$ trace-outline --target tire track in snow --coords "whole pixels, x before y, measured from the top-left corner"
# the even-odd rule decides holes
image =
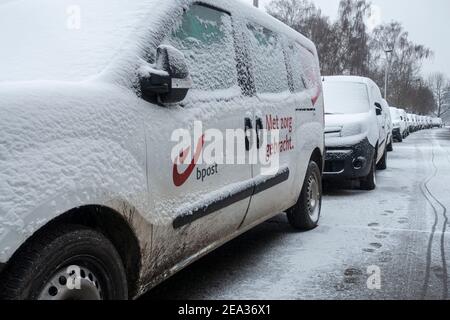
[[[434,238],[438,223],[438,214],[432,202],[428,197],[426,190],[426,184],[434,178],[437,172],[432,171],[434,172],[421,183],[420,189],[423,195],[426,200],[431,206],[433,210],[434,216],[434,221],[429,238],[427,249],[426,266],[426,270],[424,282],[421,297],[423,301],[426,297],[428,289],[431,272],[432,254],[432,246]]]
[[[438,170],[435,160],[436,157],[435,152],[434,141],[431,139],[432,153],[432,159],[433,171],[429,178],[424,180],[421,186],[422,193],[432,208],[434,213],[435,219],[430,236],[427,251],[427,261],[426,274],[422,294],[422,299],[425,299],[428,291],[429,283],[431,274],[432,254],[432,248],[439,220],[439,211],[435,204],[436,202],[440,208],[444,220],[442,230],[440,242],[440,246],[441,260],[443,272],[443,298],[444,300],[448,299],[448,278],[447,263],[445,249],[445,234],[447,229],[447,225],[449,221],[447,213],[447,209],[430,190],[429,183],[437,176]]]

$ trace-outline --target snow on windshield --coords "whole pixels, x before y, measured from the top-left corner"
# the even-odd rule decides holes
[[[393,120],[400,120],[400,114],[398,110],[399,109],[390,108],[390,110],[391,116]]]
[[[323,85],[324,89],[325,108],[325,112],[329,114],[350,114],[365,113],[369,111],[370,105],[368,93],[366,85],[362,83],[350,82],[345,81],[341,82],[335,81],[325,81]]]
[[[0,5],[0,37],[1,41],[0,60],[0,81],[58,80],[69,81],[78,81],[98,74],[110,63],[143,18],[148,15],[153,3],[162,4],[157,0],[124,1],[120,0],[17,0]]]

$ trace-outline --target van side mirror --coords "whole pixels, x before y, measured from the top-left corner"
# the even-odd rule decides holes
[[[192,80],[188,68],[186,60],[183,53],[171,46],[162,45],[157,49],[156,60],[154,67],[145,72],[140,75],[140,83],[142,95],[144,99],[164,104],[170,104],[180,102],[184,100],[189,90],[192,86]]]
[[[376,110],[376,114],[377,116],[381,116],[382,114],[382,107],[379,103],[375,103]]]

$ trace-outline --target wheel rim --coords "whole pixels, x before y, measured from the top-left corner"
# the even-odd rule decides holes
[[[317,175],[313,175],[309,178],[308,183],[308,211],[310,217],[313,222],[317,222],[319,218],[320,212],[321,199],[320,188],[319,182],[316,176]]]
[[[73,268],[63,268],[56,272],[44,286],[39,295],[37,300],[102,300],[103,298],[101,284],[94,272],[85,267],[75,267]]]

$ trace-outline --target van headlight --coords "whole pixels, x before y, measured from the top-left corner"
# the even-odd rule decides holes
[[[343,126],[341,133],[341,137],[346,137],[359,135],[363,133],[364,131],[363,125],[360,123],[353,123],[351,124],[347,124]]]

